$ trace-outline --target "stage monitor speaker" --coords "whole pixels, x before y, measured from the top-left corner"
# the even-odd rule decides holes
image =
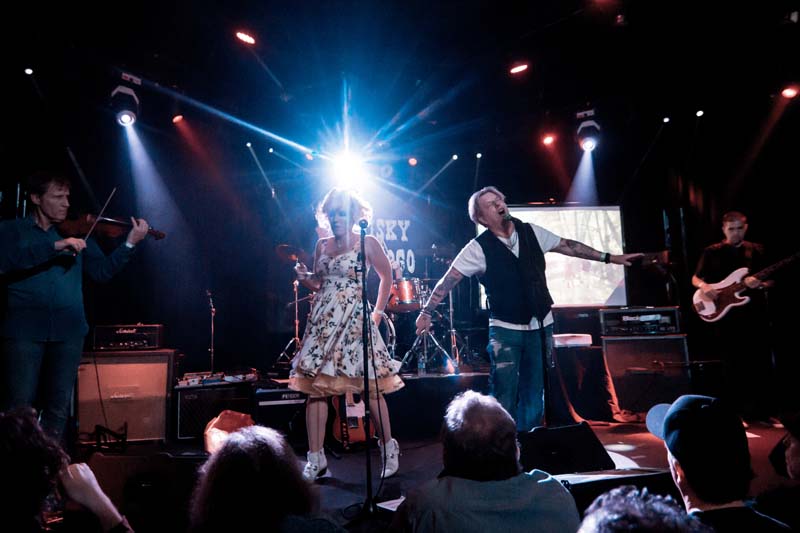
[[[636,412],[645,412],[655,404],[673,402],[679,395],[690,393],[690,375],[686,334],[668,335],[626,336],[603,336],[603,349],[621,409]]]
[[[518,434],[521,452],[520,461],[525,471],[538,469],[554,475],[581,472],[586,472],[615,469],[615,464],[603,445],[586,422],[578,424],[556,427],[536,427],[531,431]]]
[[[127,421],[127,441],[165,440],[166,436],[175,350],[163,349],[148,351],[84,352],[78,372],[77,385],[77,409],[79,440],[83,442],[94,442],[95,427],[99,425],[116,432],[120,431]]]
[[[177,409],[177,424],[176,437],[180,440],[202,438],[207,424],[212,419],[220,414],[224,410],[231,410],[250,415],[254,415],[252,385],[248,383],[227,383],[226,382],[196,386],[175,386],[175,394]]]

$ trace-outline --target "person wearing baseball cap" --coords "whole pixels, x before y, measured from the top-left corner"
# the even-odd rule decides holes
[[[647,415],[646,422],[649,431],[665,442],[672,477],[681,495],[687,511],[701,521],[721,533],[729,531],[789,531],[790,527],[775,519],[757,511],[745,502],[753,475],[746,433],[741,420],[734,410],[724,400],[702,395],[682,395],[671,404],[659,404],[652,407]]]

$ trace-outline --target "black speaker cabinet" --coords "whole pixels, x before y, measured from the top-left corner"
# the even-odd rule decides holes
[[[690,391],[690,368],[685,334],[667,335],[627,336],[606,336],[602,337],[603,349],[621,409],[636,412],[645,412],[656,403],[668,403],[674,401],[677,397]]]
[[[176,412],[176,438],[180,440],[202,438],[205,428],[209,421],[226,409],[253,415],[253,396],[251,383],[219,383],[196,386],[176,386],[174,390],[177,407]]]
[[[536,427],[531,431],[517,434],[520,444],[520,460],[525,472],[535,468],[551,474],[561,474],[615,469],[615,464],[603,445],[586,422],[578,424],[555,427]]]
[[[127,441],[166,440],[168,415],[171,393],[175,350],[162,349],[149,351],[126,351],[84,352],[78,372],[77,385],[77,411],[80,441],[92,442],[96,424],[114,431],[120,431],[127,421]]]
[[[273,388],[256,386],[254,394],[256,408],[253,418],[256,423],[279,430],[286,435],[290,443],[298,445],[305,442],[306,436],[305,414],[306,394],[286,388]]]

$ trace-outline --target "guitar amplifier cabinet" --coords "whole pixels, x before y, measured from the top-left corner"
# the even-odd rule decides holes
[[[253,411],[253,395],[251,383],[235,383],[222,382],[218,383],[190,386],[177,385],[173,388],[177,407],[176,412],[176,439],[181,440],[202,438],[208,422],[226,409],[252,415]]]
[[[276,429],[284,433],[292,444],[302,443],[306,437],[305,422],[305,406],[307,395],[301,392],[285,388],[263,387],[256,385],[254,390],[256,408],[254,421],[258,424]]]
[[[131,325],[98,325],[94,327],[93,338],[93,350],[152,350],[161,348],[163,344],[163,324],[133,324]]]
[[[672,403],[679,395],[690,393],[691,366],[688,357],[686,334],[669,335],[607,336],[602,337],[603,351],[616,392],[620,409],[636,412],[645,412],[656,403]]]
[[[681,332],[679,309],[676,305],[669,307],[639,307],[605,308],[599,310],[601,334],[605,336],[628,336],[651,335],[664,335],[677,334]]]
[[[163,349],[147,351],[84,352],[79,366],[77,380],[77,410],[79,429],[79,439],[84,442],[92,442],[96,424],[118,433],[126,422],[128,426],[127,441],[166,440],[168,415],[172,387],[173,369],[176,350]]]

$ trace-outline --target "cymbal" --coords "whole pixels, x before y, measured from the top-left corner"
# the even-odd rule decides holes
[[[302,249],[288,244],[279,244],[275,249],[276,254],[282,259],[286,261],[295,262],[299,261],[305,263],[308,257],[307,253]]]

